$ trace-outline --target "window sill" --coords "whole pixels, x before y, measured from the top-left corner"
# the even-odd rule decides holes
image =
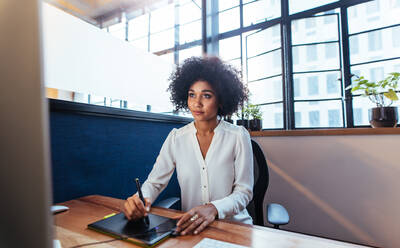
[[[341,135],[383,135],[400,134],[400,128],[348,128],[344,129],[327,129],[293,130],[274,130],[258,131],[254,131],[250,132],[251,137],[277,136],[318,136]]]

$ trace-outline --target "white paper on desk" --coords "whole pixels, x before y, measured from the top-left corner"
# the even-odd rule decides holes
[[[200,241],[200,242],[196,244],[193,248],[247,248],[247,247],[239,245],[226,242],[218,240],[207,238],[205,238]]]

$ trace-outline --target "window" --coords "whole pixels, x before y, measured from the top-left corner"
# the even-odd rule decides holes
[[[341,126],[340,120],[341,122],[340,114],[340,110],[336,109],[332,109],[334,110],[328,110],[328,117],[329,127],[337,127]]]
[[[376,51],[382,49],[382,45],[381,32],[380,30],[376,31],[375,31],[368,33],[368,45],[369,51]]]
[[[357,125],[361,125],[363,124],[363,120],[362,109],[360,108],[356,108],[352,110],[354,111],[353,112],[354,124]]]
[[[310,111],[309,114],[309,125],[312,127],[319,127],[320,125],[320,112],[318,111]]]
[[[330,94],[334,94],[338,92],[339,90],[339,81],[337,79],[337,74],[335,73],[331,73],[326,75],[327,89],[327,93]]]
[[[292,47],[292,50],[293,64],[297,65],[295,64],[299,64],[299,51],[298,47]]]
[[[376,82],[382,80],[384,76],[384,72],[382,67],[379,67],[375,68],[371,68],[370,71],[370,80],[374,82]]]
[[[314,45],[310,45],[306,47],[307,55],[307,61],[309,62],[318,60],[317,59],[317,47]]]
[[[400,26],[396,27],[395,26],[392,30],[392,39],[393,47],[400,47]]]
[[[368,2],[366,6],[366,13],[369,14],[373,14],[379,12],[379,0],[373,0],[375,1]]]
[[[301,79],[297,78],[293,80],[294,85],[293,89],[294,93],[294,97],[299,97],[301,95],[300,88],[300,80]]]
[[[313,77],[308,77],[308,95],[317,95],[319,94],[318,81],[318,77],[316,76],[311,76]]]
[[[239,7],[235,7],[237,8],[230,9],[219,13],[219,32],[222,33],[239,28],[240,26],[240,14]]]
[[[349,41],[350,45],[349,43],[350,54],[355,55],[353,54],[358,54],[359,51],[358,36],[351,36],[349,39]]]
[[[306,1],[302,0],[289,0],[289,4],[290,10],[289,8],[290,14],[291,14],[299,12],[321,6],[330,3],[338,1],[336,0],[317,0],[319,1],[311,0]]]
[[[273,98],[277,99],[281,99],[282,97],[282,81],[278,80],[280,81],[274,81],[274,95],[275,97]]]
[[[334,23],[335,21],[336,16],[334,15],[328,15],[324,17],[324,24]],[[334,12],[334,10],[329,10],[331,11],[326,11],[325,14],[333,14]]]
[[[305,21],[305,27],[308,29],[317,27],[316,26],[316,22],[315,18],[306,18]]]
[[[295,120],[296,126],[301,126],[302,124],[302,113],[300,112],[295,112]]]
[[[329,43],[325,44],[325,56],[327,59],[331,58],[335,58],[337,53],[336,46],[336,44],[332,43]]]
[[[274,117],[275,125],[276,126],[281,126],[283,122],[283,117],[282,113],[275,113]]]

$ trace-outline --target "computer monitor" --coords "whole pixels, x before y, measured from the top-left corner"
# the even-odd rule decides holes
[[[48,248],[52,247],[52,217],[50,213],[50,205],[51,201],[48,114],[47,105],[44,93],[41,42],[40,7],[41,2],[37,0],[0,0],[0,112],[1,116],[0,125],[0,247],[33,247]]]

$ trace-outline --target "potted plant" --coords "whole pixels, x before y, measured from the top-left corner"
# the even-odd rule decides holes
[[[262,113],[259,105],[248,104],[248,110],[249,114],[252,119],[249,122],[249,129],[252,131],[260,131],[262,127]]]
[[[392,107],[390,106],[393,102],[398,100],[398,95],[397,97],[396,91],[398,87],[398,82],[400,77],[400,73],[394,72],[389,74],[389,76],[382,80],[377,82],[373,82],[366,79],[362,76],[354,80],[355,84],[347,87],[346,90],[351,88],[351,92],[362,91],[362,95],[368,97],[372,102],[376,104],[376,107],[369,109],[369,121],[372,127],[395,127],[397,123],[398,119],[398,112],[397,107]]]
[[[237,119],[236,123],[237,125],[241,125],[245,127],[247,129],[249,129],[249,120],[250,114],[249,110],[246,106],[242,106],[240,109],[240,111],[236,112]]]

